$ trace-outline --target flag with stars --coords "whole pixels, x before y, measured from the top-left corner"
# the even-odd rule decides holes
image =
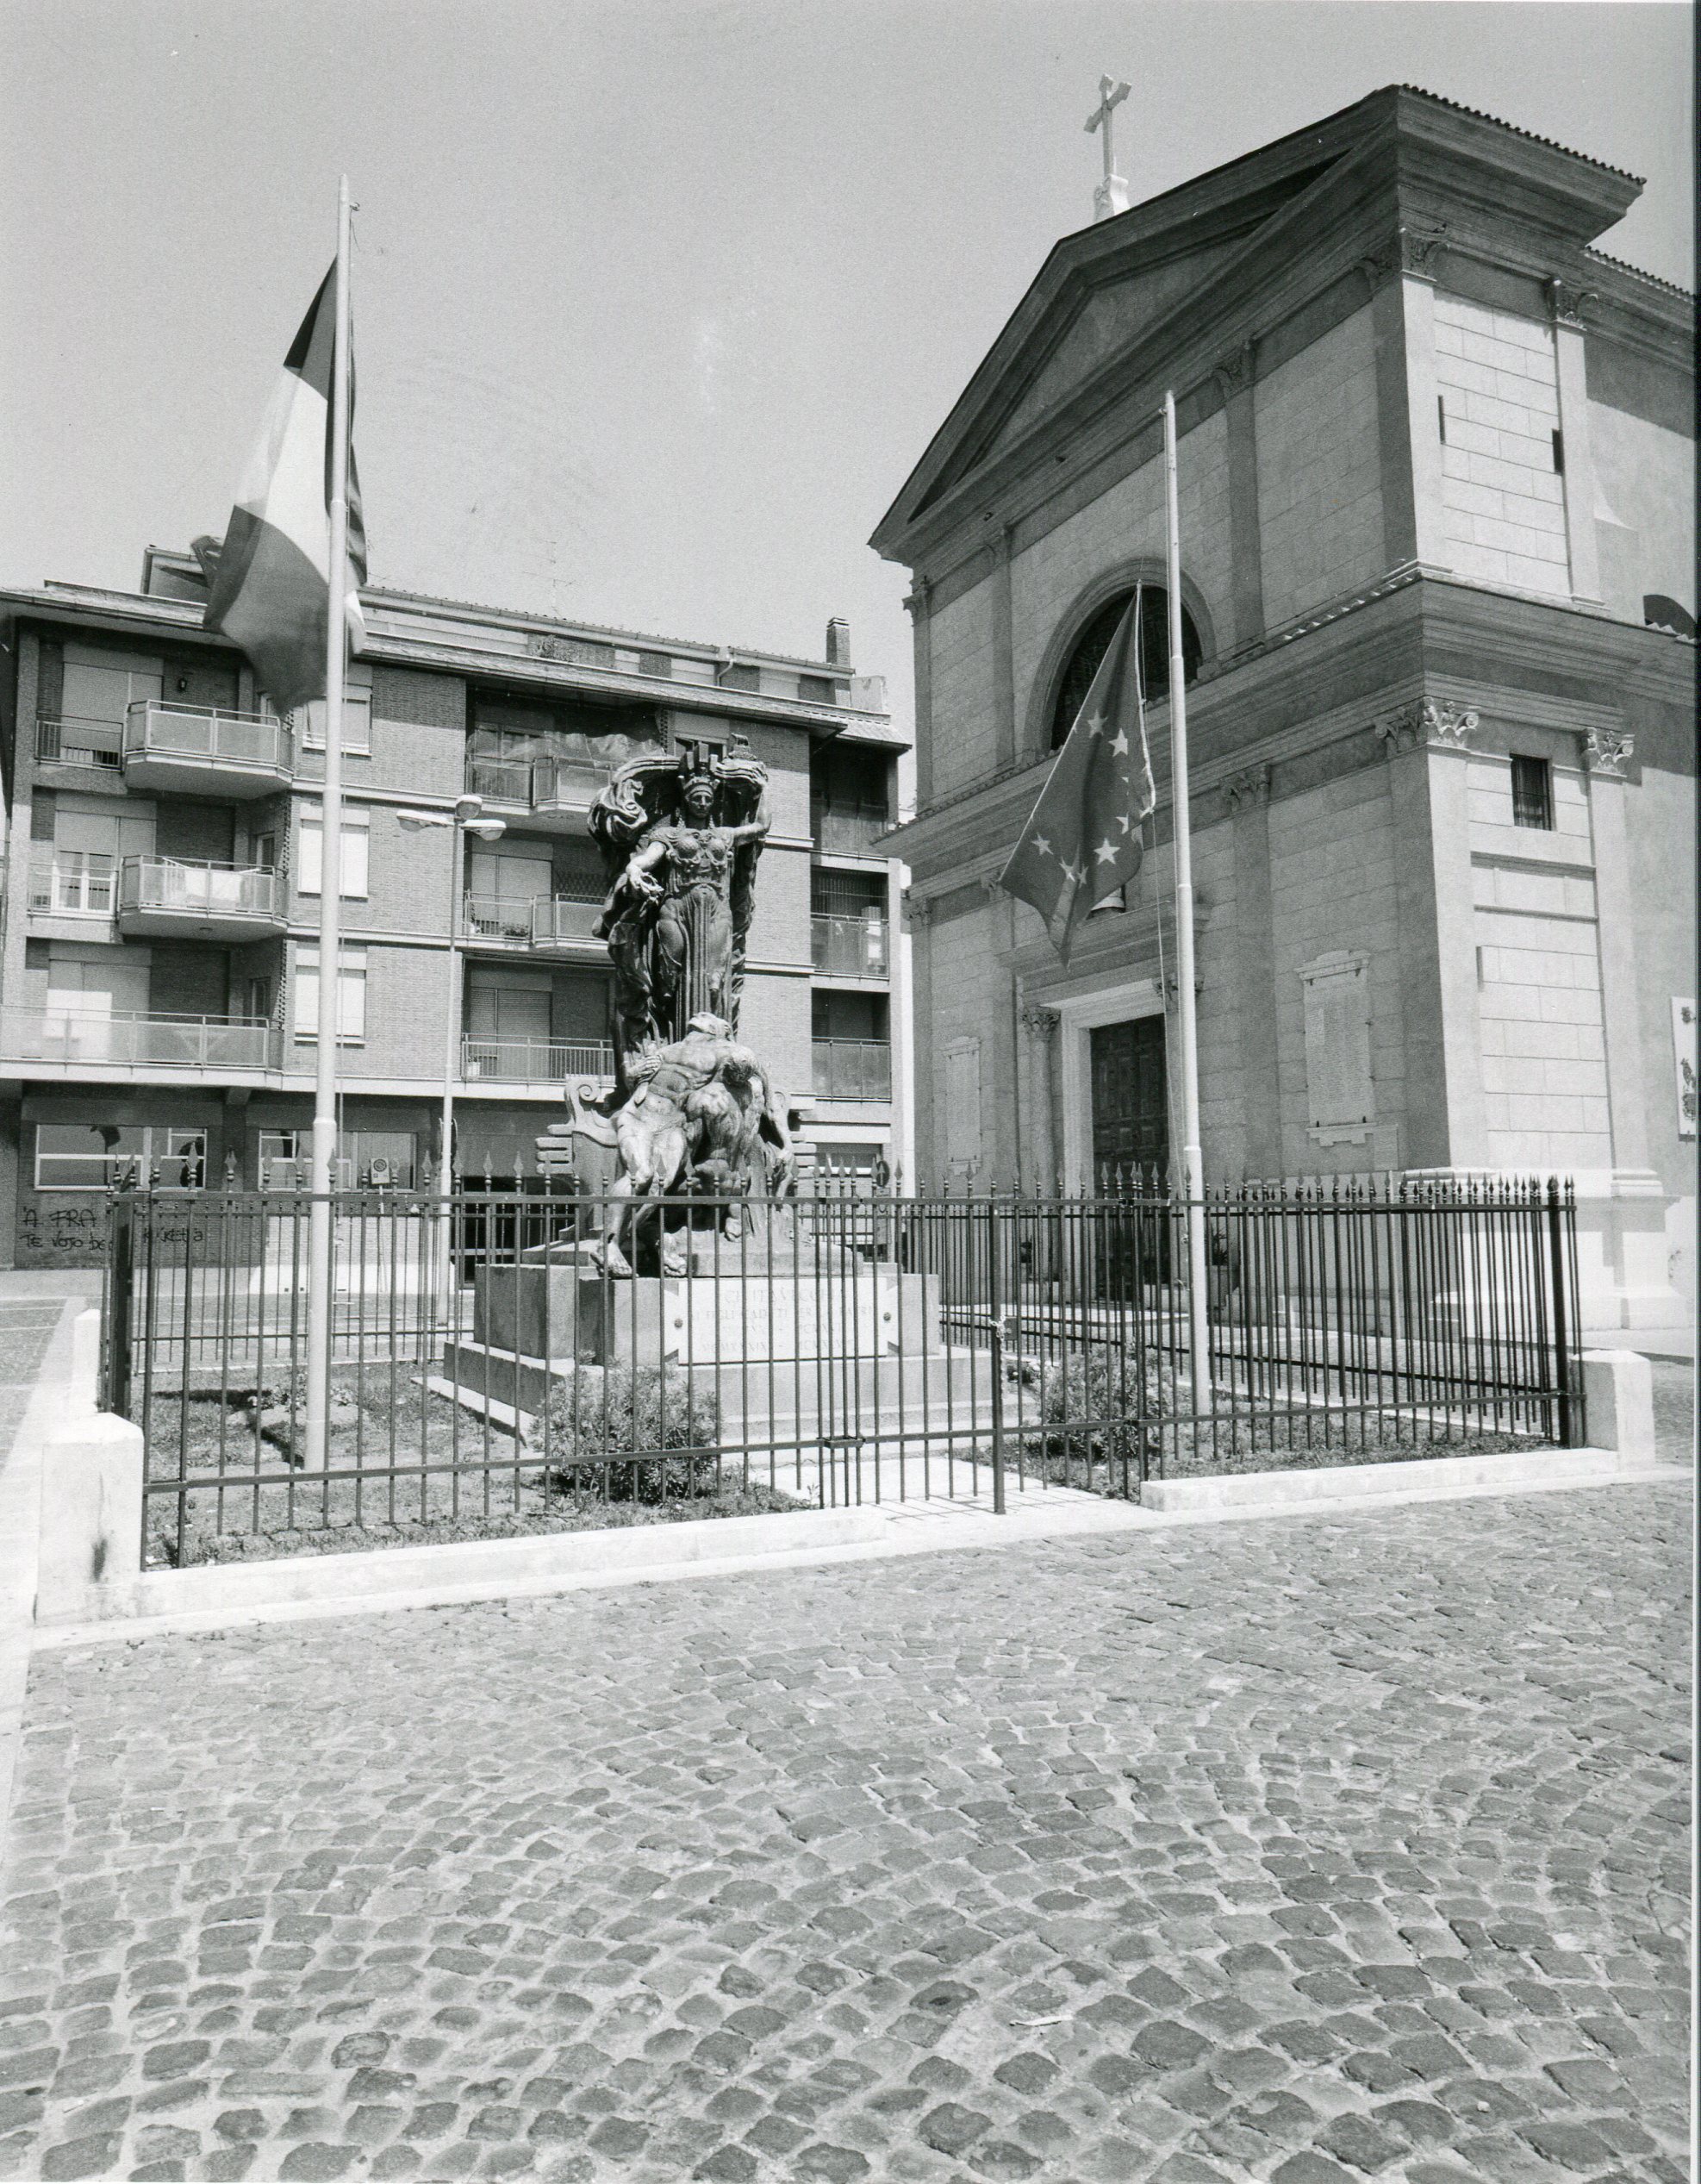
[[[1037,908],[1065,964],[1076,928],[1090,912],[1137,874],[1143,854],[1142,823],[1156,807],[1156,792],[1145,729],[1137,654],[1139,594],[1136,590],[1025,828],[1000,877],[1000,886]]]

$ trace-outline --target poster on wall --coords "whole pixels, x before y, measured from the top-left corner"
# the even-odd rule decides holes
[[[1672,1006],[1679,1133],[1680,1138],[1693,1139],[1697,1134],[1698,1107],[1698,1053],[1696,1002],[1692,999],[1673,998]]]

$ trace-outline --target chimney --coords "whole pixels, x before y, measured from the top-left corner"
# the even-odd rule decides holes
[[[844,617],[833,617],[827,625],[825,657],[827,664],[840,670],[848,671],[850,665],[850,625]]]

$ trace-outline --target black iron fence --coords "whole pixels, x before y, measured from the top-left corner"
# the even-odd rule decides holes
[[[570,1178],[500,1190],[340,1192],[333,1200],[333,1396],[322,1437],[306,1420],[309,1195],[134,1189],[115,1195],[106,1294],[105,1402],[145,1426],[146,1553],[175,1563],[290,1548],[770,1508],[1061,1489],[1133,1495],[1153,1476],[1402,1457],[1486,1445],[1576,1445],[1584,1439],[1573,1201],[1556,1182],[1246,1187],[1205,1197],[1206,1352],[1194,1370],[1186,1202],[1152,1189],[1094,1196],[894,1197],[829,1178],[786,1203],[690,1195],[632,1202],[582,1190]]]

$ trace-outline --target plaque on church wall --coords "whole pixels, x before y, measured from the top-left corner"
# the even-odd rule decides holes
[[[1362,1142],[1368,1135],[1374,1112],[1371,1062],[1368,958],[1332,952],[1300,969],[1305,996],[1305,1045],[1311,1132],[1319,1143]]]
[[[1698,1073],[1697,1005],[1694,999],[1673,998],[1672,1014],[1679,1128],[1679,1138],[1694,1139],[1697,1135],[1698,1108]]]

